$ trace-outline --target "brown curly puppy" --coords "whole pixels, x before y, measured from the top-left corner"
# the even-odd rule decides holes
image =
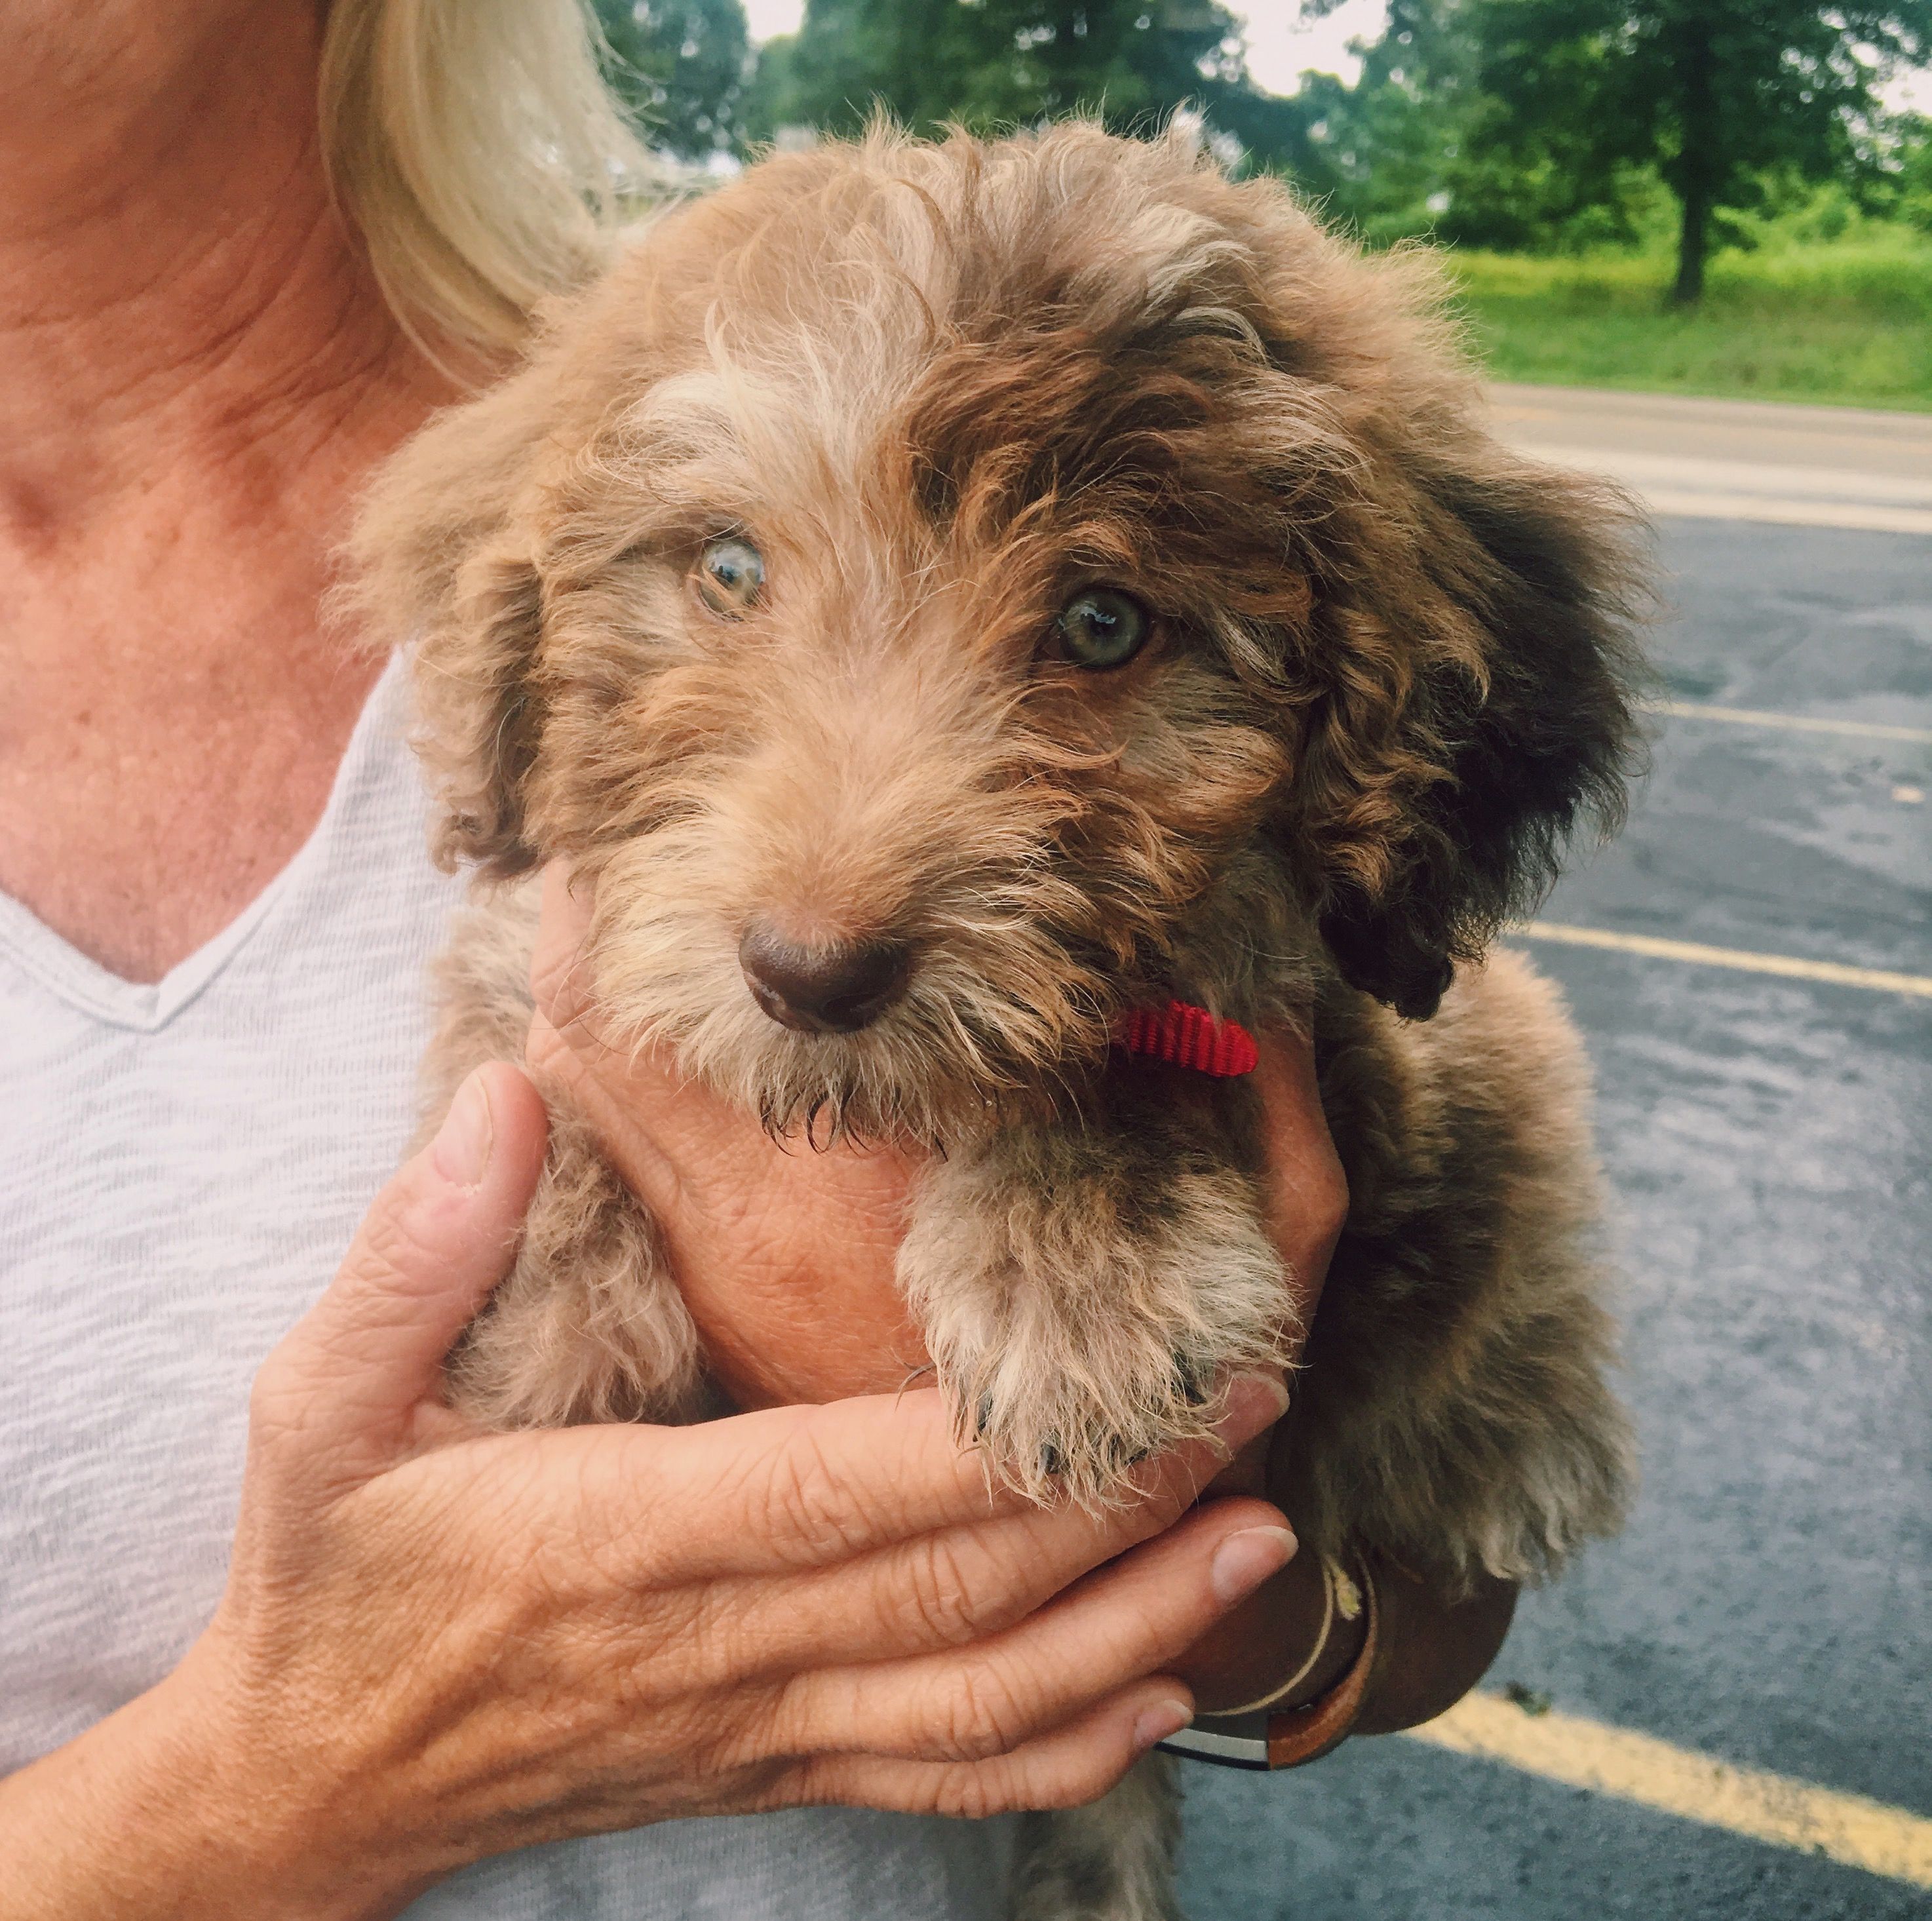
[[[940,1148],[916,1190],[900,1273],[963,1433],[1030,1491],[1104,1499],[1126,1464],[1202,1427],[1204,1388],[1223,1369],[1282,1358],[1286,1293],[1256,1205],[1256,1109],[1243,1084],[1130,1066],[1108,1044],[1123,1013],[1177,995],[1250,1025],[1310,1022],[1353,1203],[1298,1388],[1296,1524],[1318,1550],[1352,1539],[1448,1575],[1539,1576],[1619,1513],[1627,1442],[1606,1385],[1585,1067],[1555,993],[1489,940],[1546,884],[1564,835],[1618,813],[1634,672],[1628,513],[1603,491],[1516,458],[1486,437],[1424,258],[1364,258],[1268,182],[1231,183],[1180,139],[1136,144],[1076,124],[999,143],[872,138],[777,160],[656,225],[603,282],[558,311],[513,379],[430,425],[379,481],[356,538],[361,608],[386,638],[416,643],[424,749],[441,788],[443,858],[476,863],[484,884],[448,962],[433,1089],[522,1043],[534,867],[561,855],[596,883],[590,968],[608,1031],[655,1042],[779,1130],[911,1136]],[[702,1359],[640,1213],[567,1113],[519,1263],[452,1365],[462,1403],[500,1424],[674,1415],[695,1406]],[[1168,1911],[1158,1781],[1141,1776],[1094,1813],[1048,1823],[1023,1911],[1146,1917]]]

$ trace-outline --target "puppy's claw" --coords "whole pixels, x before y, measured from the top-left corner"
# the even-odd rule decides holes
[[[1215,1377],[1214,1370],[1197,1358],[1177,1352],[1172,1359],[1178,1396],[1190,1408],[1204,1405],[1211,1397]]]

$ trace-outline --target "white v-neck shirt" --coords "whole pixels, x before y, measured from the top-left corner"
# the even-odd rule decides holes
[[[412,1125],[415,1065],[428,1036],[424,974],[460,887],[428,859],[425,801],[403,736],[405,678],[392,662],[358,722],[320,822],[295,859],[234,923],[154,985],[131,984],[104,971],[0,894],[0,1772],[70,1739],[163,1676],[206,1624],[220,1594],[238,1502],[250,1382],[262,1359],[328,1282],[370,1199],[396,1163]],[[410,1908],[417,1921],[665,1921],[700,1916],[722,1921],[992,1921],[1009,1908],[1011,1823],[954,1823],[854,1809],[681,1822],[500,1858],[454,1877]]]

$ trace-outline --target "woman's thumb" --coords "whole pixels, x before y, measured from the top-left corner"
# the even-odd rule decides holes
[[[384,1466],[409,1439],[418,1406],[436,1394],[442,1364],[451,1347],[507,1269],[543,1163],[548,1121],[542,1098],[522,1072],[505,1063],[478,1068],[460,1086],[435,1138],[400,1169],[370,1207],[335,1280],[265,1364],[256,1389],[256,1423],[298,1428],[331,1478],[358,1478]]]

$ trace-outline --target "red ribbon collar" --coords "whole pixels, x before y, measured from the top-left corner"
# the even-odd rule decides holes
[[[1231,1020],[1218,1020],[1202,1008],[1174,998],[1163,1008],[1138,1007],[1128,1010],[1117,1021],[1113,1034],[1114,1043],[1127,1053],[1219,1077],[1241,1076],[1253,1071],[1258,1062],[1256,1043],[1245,1028]]]

